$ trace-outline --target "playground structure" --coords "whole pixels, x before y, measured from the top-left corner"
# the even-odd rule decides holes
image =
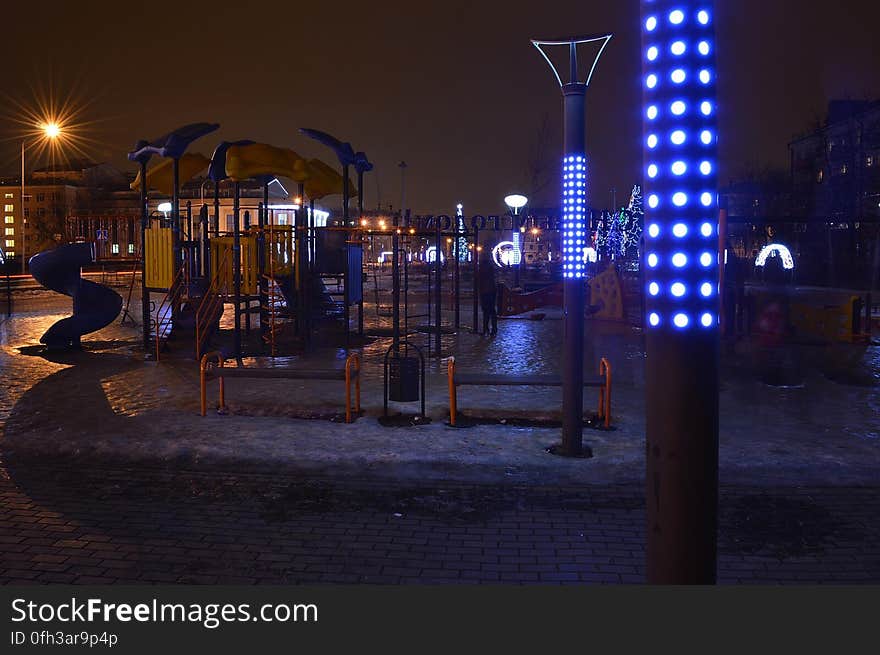
[[[191,343],[196,360],[206,351],[227,304],[232,304],[234,328],[232,352],[236,358],[243,355],[242,323],[249,334],[252,314],[258,313],[261,343],[256,352],[276,355],[279,338],[290,331],[301,346],[308,345],[315,319],[344,314],[347,348],[349,308],[357,304],[362,315],[361,249],[355,228],[316,226],[314,202],[326,196],[343,193],[344,205],[358,191],[330,167],[316,159],[306,161],[292,150],[249,141],[223,142],[215,150],[212,158],[185,152],[191,142],[219,127],[212,124],[193,124],[179,129],[151,143],[141,141],[128,157],[142,166],[132,187],[141,190],[143,250],[143,312],[152,318],[144,323],[144,348],[160,358],[170,339]],[[269,184],[278,177],[287,177],[297,183],[300,191],[292,225],[278,225],[269,197]],[[200,206],[195,217],[191,202],[181,211],[179,200],[180,183],[206,169],[214,187],[214,210],[212,219],[207,203]],[[226,179],[234,184],[232,233],[219,231],[219,185]],[[254,179],[262,186],[263,198],[256,208],[256,224],[251,224],[252,212],[241,208],[241,181]],[[150,215],[147,209],[148,189],[156,189],[172,198],[170,217]],[[342,288],[342,300],[335,300],[323,281],[332,276]],[[147,161],[155,154],[169,159],[147,170]],[[163,294],[160,302],[151,302],[150,293]]]
[[[62,245],[54,249],[38,253],[29,259],[30,273],[36,281],[50,290],[70,296],[73,302],[73,315],[55,322],[42,336],[40,341],[51,350],[65,350],[78,348],[82,336],[107,326],[117,318],[122,308],[122,298],[114,291],[105,286],[81,278],[81,267],[95,261],[94,244],[81,243]]]

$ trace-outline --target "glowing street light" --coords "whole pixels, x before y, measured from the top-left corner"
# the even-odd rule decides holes
[[[562,168],[562,179],[561,235],[563,259],[563,303],[564,311],[562,382],[563,421],[560,454],[571,457],[591,456],[591,450],[583,445],[584,315],[585,278],[587,267],[583,260],[588,234],[586,215],[588,203],[587,193],[588,163],[586,148],[586,122],[585,113],[586,93],[599,59],[612,38],[611,34],[556,40],[531,40],[549,65],[562,92],[564,104],[564,146]],[[566,65],[555,65],[545,51],[550,47],[567,49]],[[580,67],[579,45],[594,51],[587,54],[585,69]]]
[[[54,139],[60,136],[61,132],[61,127],[57,123],[53,122],[46,122],[41,127],[46,137]]]
[[[717,549],[719,382],[719,210],[717,200],[717,139],[714,11],[712,0],[642,0],[643,148],[647,177],[644,187],[647,200],[646,223],[646,397],[647,581],[656,584],[712,584],[716,581]]]
[[[21,257],[21,269],[23,274],[25,272],[27,260],[26,254],[27,242],[27,225],[25,215],[24,203],[25,191],[25,158],[26,144],[24,138],[21,143],[21,181],[20,195],[21,217],[21,234],[22,238]],[[40,138],[45,142],[53,142],[59,139],[63,133],[60,126],[56,121],[45,121],[40,124],[41,136],[38,132],[38,139]]]
[[[524,228],[517,230],[515,217],[512,222],[513,258],[512,264],[515,268],[515,277],[514,286],[519,288],[519,282],[520,266],[522,258],[522,238],[521,233],[525,231]],[[528,202],[528,198],[520,194],[512,194],[505,197],[504,201],[510,210],[513,217],[518,216],[519,212]]]

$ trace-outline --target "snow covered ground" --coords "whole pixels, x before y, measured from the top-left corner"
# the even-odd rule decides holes
[[[199,417],[198,365],[180,356],[157,362],[144,362],[137,328],[116,324],[84,338],[82,352],[59,355],[43,353],[38,340],[45,329],[68,312],[69,301],[49,293],[29,292],[16,304],[17,315],[0,323],[0,448],[5,459],[64,458],[72,464],[106,462],[215,470],[306,471],[324,475],[525,484],[621,483],[641,480],[644,467],[644,357],[639,331],[613,326],[592,326],[585,363],[591,369],[603,355],[614,365],[613,431],[584,429],[585,442],[593,448],[593,459],[569,460],[545,452],[558,438],[559,389],[464,387],[459,391],[459,411],[488,421],[466,429],[449,428],[445,357],[454,353],[460,370],[548,373],[558,366],[562,324],[552,313],[543,321],[503,320],[495,340],[464,331],[444,338],[443,358],[429,360],[427,410],[431,424],[387,429],[378,422],[382,412],[382,357],[391,340],[382,338],[364,347],[363,416],[351,425],[342,424],[343,382],[284,380],[228,380],[227,389],[228,414]],[[801,387],[786,389],[762,384],[754,366],[757,355],[741,345],[736,354],[724,356],[721,399],[721,480],[725,484],[807,485],[854,485],[875,483],[880,473],[880,346],[857,351],[817,348],[793,354]],[[248,365],[343,366],[344,352],[326,348],[304,358],[247,360]],[[518,426],[517,418],[547,420],[546,426]],[[593,408],[597,397],[594,390],[585,390],[585,407]],[[216,403],[217,382],[209,386],[209,403]],[[412,414],[417,403],[395,408]]]

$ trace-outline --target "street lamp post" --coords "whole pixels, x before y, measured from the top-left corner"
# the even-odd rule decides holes
[[[564,322],[562,375],[563,415],[562,440],[559,454],[571,457],[591,456],[591,450],[583,445],[584,288],[586,268],[583,260],[587,234],[586,216],[587,208],[587,161],[585,143],[585,95],[599,58],[613,35],[604,35],[556,40],[531,40],[550,66],[562,91],[564,103],[564,134],[562,212],[562,227]],[[545,47],[564,46],[568,49],[568,71],[559,71],[545,52]],[[578,45],[598,46],[588,73],[581,75],[578,69]]]
[[[523,233],[520,229],[517,219],[520,211],[528,202],[528,198],[519,194],[515,194],[505,197],[504,201],[510,211],[511,215],[512,241],[514,245],[513,257],[514,275],[514,287],[518,288],[520,284],[520,270],[522,258]]]
[[[25,192],[25,160],[26,144],[24,138],[21,142],[21,166],[20,195],[21,217],[21,270],[23,275],[25,273],[27,261],[26,254],[27,223],[26,221],[24,204]],[[40,128],[43,134],[43,139],[47,139],[53,141],[59,138],[62,133],[61,127],[56,122],[49,122],[41,124]]]
[[[646,316],[646,573],[649,584],[710,584],[716,581],[718,479],[719,337],[719,211],[717,197],[717,149],[714,17],[712,0],[642,0],[643,115],[646,212],[645,271]]]

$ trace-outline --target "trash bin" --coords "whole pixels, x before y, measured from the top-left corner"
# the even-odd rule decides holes
[[[388,363],[389,369],[389,399],[396,402],[413,402],[420,399],[420,359],[415,357],[391,357]]]

